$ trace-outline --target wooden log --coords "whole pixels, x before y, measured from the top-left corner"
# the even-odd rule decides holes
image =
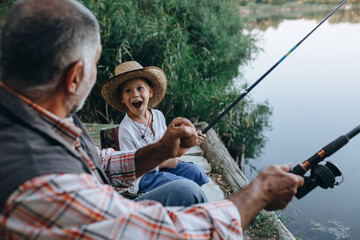
[[[209,162],[210,166],[212,167],[213,171],[221,173],[224,179],[234,192],[236,192],[245,187],[248,183],[247,179],[240,170],[224,145],[214,130],[210,129],[206,134],[206,137],[202,143],[200,147],[204,150],[205,157]],[[195,128],[196,127],[201,130],[205,129],[208,124],[204,122],[195,124]]]
[[[242,172],[243,172],[244,163],[245,149],[245,145],[243,144],[238,145],[240,146],[231,146],[226,147],[231,156],[234,160],[236,164],[236,166],[237,164]]]
[[[244,161],[245,149],[245,145],[243,144],[236,146],[231,145],[232,135],[227,133],[226,133],[222,135],[221,134],[221,139],[231,156],[239,167],[241,171],[243,171]]]
[[[212,128],[206,133],[206,137],[200,146],[203,149],[205,157],[208,161],[213,171],[218,172],[222,175],[223,178],[232,190],[236,192],[244,188],[249,182],[245,176],[240,170],[238,166],[233,159],[229,153],[225,146],[216,133]],[[277,230],[278,235],[281,240],[295,240],[295,238],[289,230],[278,217],[276,221],[279,226]],[[203,130],[209,125],[204,122],[200,122],[193,125],[198,129]],[[263,210],[259,213],[265,215],[274,213]]]

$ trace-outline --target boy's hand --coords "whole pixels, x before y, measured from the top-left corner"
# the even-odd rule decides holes
[[[206,136],[204,133],[203,135],[201,130],[198,130],[197,133],[198,136],[197,141],[197,145],[200,145]]]
[[[169,158],[169,159],[165,161],[161,164],[159,166],[160,169],[164,168],[173,169],[176,167],[180,159],[181,158],[178,157],[174,158]]]

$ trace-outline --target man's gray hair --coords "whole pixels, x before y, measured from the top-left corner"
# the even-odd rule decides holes
[[[88,70],[97,50],[99,31],[99,25],[94,15],[85,7],[74,0],[20,0],[15,2],[8,12],[5,21],[2,31],[1,42],[1,81],[6,85],[32,99],[40,99],[51,94],[71,65],[80,60],[84,61],[85,69]]]

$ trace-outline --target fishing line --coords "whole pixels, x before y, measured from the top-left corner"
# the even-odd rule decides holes
[[[353,175],[353,173],[354,173],[358,170],[360,169],[360,164],[355,168],[348,174],[343,178],[346,178],[348,180],[351,175]]]
[[[312,30],[302,39],[291,49],[277,62],[269,69],[253,84],[244,92],[231,104],[221,113],[201,132],[204,134],[211,128],[227,113],[241,100],[258,84],[271,72],[286,58],[304,41],[318,28],[330,17],[349,0],[345,0],[329,14]]]

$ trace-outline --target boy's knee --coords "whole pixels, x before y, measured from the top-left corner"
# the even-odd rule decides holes
[[[182,198],[185,203],[186,201],[189,205],[193,204],[202,203],[208,202],[208,201],[205,194],[198,184],[193,181],[186,179],[183,179],[179,180],[173,181],[174,185],[172,189],[172,193],[174,197],[176,195],[181,198]]]
[[[148,200],[153,200],[157,201],[161,203],[165,206],[189,206],[195,204],[208,202],[205,194],[198,184],[190,180],[186,179],[182,179],[178,180],[175,180],[168,183],[145,194],[135,199],[135,201]]]

